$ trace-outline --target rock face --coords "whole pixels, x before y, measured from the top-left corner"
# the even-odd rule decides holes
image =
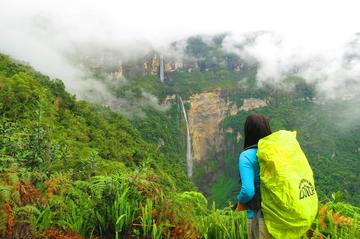
[[[240,110],[247,111],[257,108],[266,106],[268,104],[267,101],[261,99],[253,98],[247,98],[243,100],[243,104],[240,109]]]
[[[257,108],[266,106],[269,103],[265,100],[254,98],[247,98],[243,99],[243,104],[239,109],[236,104],[229,99],[229,94],[220,90],[218,91],[208,92],[192,95],[189,100],[190,108],[188,114],[190,131],[192,143],[193,161],[198,162],[215,159],[222,156],[225,144],[224,136],[225,132],[221,125],[224,119],[229,116],[237,114],[240,110],[247,111]],[[237,138],[236,136],[238,142],[242,136],[238,133]],[[227,134],[228,132],[233,129],[226,129]]]
[[[116,56],[111,57],[112,61],[112,66],[109,73],[114,75],[121,71],[121,77],[138,76],[143,76],[148,75],[159,76],[161,56],[159,52],[153,51],[148,54],[142,58],[128,62],[122,62],[120,59],[116,59]],[[169,56],[165,56],[163,59],[164,67],[165,79],[167,74],[178,71],[183,72],[192,72],[197,70],[202,71],[209,71],[210,69],[206,67],[201,64],[201,59],[176,58]],[[104,55],[100,60],[96,62],[94,69],[101,69],[107,72],[108,70],[104,69],[110,64],[104,59],[111,58]],[[234,71],[240,71],[248,67],[243,63],[236,63],[229,65],[228,64],[227,69]]]
[[[190,97],[190,109],[188,113],[190,132],[192,141],[193,161],[196,162],[207,160],[208,155],[214,156],[222,152],[224,141],[224,133],[221,124],[225,118],[238,112],[237,106],[227,99],[222,97],[221,91],[216,91],[214,92],[209,92],[197,94]]]

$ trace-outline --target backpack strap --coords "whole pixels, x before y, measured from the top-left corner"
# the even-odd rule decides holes
[[[243,149],[245,150],[242,151],[245,151],[249,149],[256,148],[258,148],[258,145],[256,144],[249,146]]]
[[[261,210],[261,196],[260,187],[256,187],[256,185],[254,185],[255,189],[255,193],[254,196],[249,202],[245,203],[245,207],[254,211],[255,211],[255,213]]]
[[[254,181],[255,194],[253,198],[248,202],[245,205],[247,209],[250,209],[256,212],[260,211],[261,207],[261,199],[260,186],[257,186]],[[258,148],[258,145],[256,144],[249,146],[244,149],[243,151],[254,148]],[[239,181],[241,185],[241,179]],[[241,176],[239,177],[241,178]]]

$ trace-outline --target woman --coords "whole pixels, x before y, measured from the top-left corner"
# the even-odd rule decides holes
[[[260,185],[259,166],[258,159],[256,155],[258,140],[271,134],[271,129],[268,121],[266,117],[260,114],[251,114],[246,119],[244,127],[245,140],[244,145],[244,151],[240,154],[239,163],[241,183],[242,182],[241,190],[237,197],[238,202],[246,206],[247,210],[247,226],[248,238],[253,239],[261,238],[262,239],[272,238],[267,230],[260,207]]]

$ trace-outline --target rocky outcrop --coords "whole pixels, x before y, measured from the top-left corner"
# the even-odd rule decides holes
[[[225,147],[224,136],[225,132],[221,125],[225,118],[237,114],[240,110],[247,111],[257,108],[266,106],[268,103],[266,100],[254,98],[245,98],[241,107],[237,107],[237,105],[228,98],[232,93],[219,90],[218,91],[208,92],[192,95],[189,100],[190,108],[188,114],[190,131],[192,142],[193,162],[199,162],[204,161],[222,156],[223,151]],[[238,143],[242,136],[237,132],[236,139]],[[230,128],[225,129],[226,133],[231,133],[233,130]]]
[[[190,109],[188,113],[189,119],[189,124],[192,142],[193,160],[195,162],[206,160],[210,154],[215,155],[222,152],[224,140],[224,133],[221,124],[225,118],[238,112],[237,106],[228,99],[221,97],[221,91],[217,91],[213,92],[209,92],[197,94],[190,97]]]
[[[246,98],[244,99],[243,100],[243,104],[240,109],[240,110],[247,111],[257,108],[266,106],[269,103],[266,100],[254,98]]]
[[[113,65],[111,73],[115,76],[121,68],[121,74],[120,78],[132,76],[137,75],[150,75],[159,76],[160,68],[160,62],[161,58],[160,53],[154,51],[141,58],[128,62],[123,62],[115,57],[112,57]],[[165,79],[171,79],[165,75],[178,71],[186,72],[201,71],[207,71],[211,70],[210,68],[201,64],[202,59],[184,58],[179,58],[168,56],[164,56],[164,67]],[[248,67],[243,63],[236,63],[229,65],[228,64],[227,69],[234,71],[240,71]],[[105,64],[106,61],[101,58],[94,68],[98,69],[102,69],[107,72],[106,68],[108,64]]]

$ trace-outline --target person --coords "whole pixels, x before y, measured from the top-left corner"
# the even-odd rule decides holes
[[[269,135],[272,133],[268,119],[264,116],[260,114],[251,114],[246,119],[244,126],[244,149],[239,158],[239,166],[241,182],[241,189],[237,197],[238,202],[247,208],[247,233],[249,239],[265,239],[272,238],[267,229],[261,212],[260,185],[259,165],[257,155],[257,144],[260,139]]]

